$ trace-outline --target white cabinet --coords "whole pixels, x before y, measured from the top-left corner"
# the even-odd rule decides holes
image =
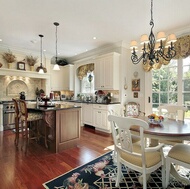
[[[73,84],[74,80],[74,71],[73,73],[74,68],[73,70],[74,65],[69,65],[71,64],[64,66],[63,65],[62,71],[63,69],[62,75],[63,73],[63,83],[62,90],[66,90],[73,91],[74,89],[74,82]],[[58,82],[60,80],[59,78]]]
[[[96,130],[99,130],[105,132],[111,133],[111,129],[110,122],[108,120],[108,116],[109,114],[113,114],[113,112],[118,115],[119,115],[120,109],[120,104],[110,105],[103,105],[94,104],[93,107],[93,126],[95,126]]]
[[[51,70],[50,69],[51,74],[51,78],[50,82],[51,90],[54,91],[58,91],[62,90],[63,84],[63,70],[62,68],[64,67],[60,67],[60,70],[58,71],[53,70],[53,66],[52,64],[50,68]]]
[[[83,124],[92,125],[93,125],[93,104],[83,103],[82,106],[82,118]]]
[[[101,57],[96,58],[95,63],[95,67],[94,71],[95,75],[95,89],[97,90],[101,89],[102,90],[119,90],[119,70],[120,54],[113,52],[115,53],[110,53],[105,55],[99,56]]]

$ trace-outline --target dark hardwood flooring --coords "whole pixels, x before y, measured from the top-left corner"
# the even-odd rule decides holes
[[[65,150],[60,153],[54,153],[50,152],[43,146],[38,144],[34,141],[30,141],[30,143],[27,152],[22,151],[19,145],[17,149],[15,146],[14,141],[15,134],[11,130],[5,131],[0,132],[0,189],[43,189],[42,184],[47,181],[67,172],[74,168],[84,164],[109,151],[110,151],[109,146],[113,145],[112,135],[108,134],[97,132],[92,128],[84,126],[86,127],[81,127],[81,138],[79,143],[77,147]]]

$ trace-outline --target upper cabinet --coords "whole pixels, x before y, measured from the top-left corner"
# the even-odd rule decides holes
[[[73,70],[73,65],[72,65],[68,64],[70,65],[60,66],[60,70],[58,71],[54,71],[52,66],[51,75],[51,90],[55,91],[68,90],[73,91],[73,79],[74,75]]]
[[[74,82],[73,84],[74,80],[74,71],[73,73],[74,69],[73,70],[74,66],[74,65],[69,64],[69,65],[64,66],[62,70],[63,70],[63,83],[62,90],[66,90],[73,91],[74,89]]]
[[[119,70],[120,54],[113,52],[115,53],[111,53],[103,55],[95,59],[94,71],[95,75],[95,89],[98,90],[119,90]]]

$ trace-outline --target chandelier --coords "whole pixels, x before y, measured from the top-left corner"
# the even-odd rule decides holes
[[[54,23],[55,27],[56,25],[56,30],[55,34],[56,38],[56,53],[55,60],[55,64],[53,68],[53,70],[60,70],[60,68],[58,64],[57,63],[57,26],[59,26],[59,23],[55,22]]]
[[[151,28],[150,35],[148,36],[145,34],[141,36],[142,54],[138,59],[138,55],[136,54],[137,50],[137,41],[131,41],[130,46],[130,47],[132,50],[131,61],[132,59],[133,64],[138,64],[142,59],[144,65],[148,62],[150,66],[152,66],[156,63],[159,63],[160,59],[161,58],[162,58],[167,61],[170,61],[176,54],[176,52],[174,48],[174,42],[177,41],[175,34],[170,34],[166,41],[166,36],[164,32],[158,32],[157,37],[157,39],[155,39],[155,37],[153,33],[154,22],[153,17],[153,0],[151,0],[151,17],[150,24]]]

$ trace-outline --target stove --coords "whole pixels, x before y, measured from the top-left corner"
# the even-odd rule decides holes
[[[15,113],[14,104],[11,100],[10,102],[3,102],[3,124],[4,130],[13,129],[15,128]]]

